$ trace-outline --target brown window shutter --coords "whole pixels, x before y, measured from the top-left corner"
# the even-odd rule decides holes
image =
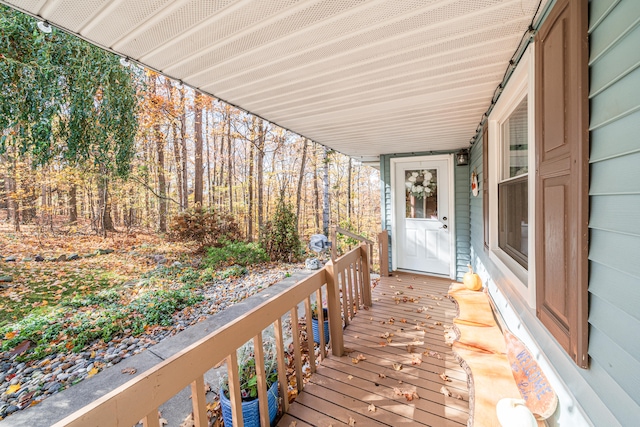
[[[488,135],[488,125],[486,122],[483,128],[483,159],[482,182],[483,212],[484,243],[485,252],[489,250],[489,195],[488,186],[489,178],[488,180],[489,172],[488,161],[489,155],[488,148],[489,144]]]
[[[584,369],[588,367],[587,343],[588,337],[588,272],[587,268],[588,234],[588,136],[587,0],[559,0],[537,34],[535,50],[536,150],[536,294],[537,316],[577,364]]]

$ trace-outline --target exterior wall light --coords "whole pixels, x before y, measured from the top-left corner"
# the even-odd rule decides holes
[[[456,165],[459,166],[465,166],[469,164],[469,153],[467,149],[461,149],[457,152],[456,157]]]

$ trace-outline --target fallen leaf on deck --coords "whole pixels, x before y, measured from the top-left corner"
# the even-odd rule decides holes
[[[411,390],[402,390],[396,387],[394,387],[393,391],[396,396],[404,396],[407,401],[411,401],[415,399],[419,399],[419,395],[415,391]]]
[[[442,360],[442,357],[438,352],[434,351],[428,351],[427,355],[430,357],[432,357],[436,358],[440,360]]]
[[[386,375],[384,373],[380,373],[377,375],[381,378],[386,378]]]
[[[352,375],[348,375],[347,379],[348,378],[350,380],[354,379],[353,378],[353,376]]]
[[[409,353],[413,353],[415,349],[415,346],[411,344],[407,344],[406,347],[407,352]]]
[[[460,400],[464,400],[462,396],[458,394],[454,397],[456,397],[456,399]]]
[[[408,289],[414,289],[412,285],[410,285],[409,284]]]
[[[393,367],[395,371],[398,371],[402,370],[403,367],[402,364],[398,363],[393,363]]]
[[[297,425],[297,421],[292,421],[289,425],[289,427],[296,427]]]
[[[361,361],[366,360],[366,358],[363,354],[359,354],[356,358],[352,358],[352,363],[356,364],[360,362]]]
[[[390,333],[388,332],[383,333],[385,334],[380,335],[381,338],[385,338],[385,339],[389,337],[390,335]]]
[[[412,359],[412,365],[420,365],[422,363],[422,359],[418,356],[414,355]]]
[[[376,410],[376,408],[374,404],[370,404],[368,407],[368,411],[373,412],[377,411]]]
[[[440,378],[445,381],[449,382],[453,381],[444,373],[440,373],[442,374],[439,374]]]
[[[121,370],[121,373],[126,374],[132,375],[136,373],[137,371],[137,369],[132,367],[128,367]]]
[[[448,388],[444,386],[442,386],[440,390],[440,393],[447,397],[451,397],[452,395],[452,394]]]
[[[349,417],[348,424],[350,427],[354,427],[356,423],[355,419],[354,419],[351,417]]]

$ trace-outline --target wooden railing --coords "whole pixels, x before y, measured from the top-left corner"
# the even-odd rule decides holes
[[[368,249],[369,259],[369,268],[372,269],[373,257],[373,250],[374,242],[371,240],[350,231],[340,227],[336,226],[332,226],[330,231],[331,251],[331,259],[334,260],[337,258],[337,235],[340,234],[349,237],[367,245]]]
[[[326,294],[332,355],[341,356],[344,352],[342,331],[361,307],[371,305],[371,293],[368,251],[364,243],[336,260],[328,262],[324,268],[256,307],[227,325],[217,330],[152,368],[55,424],[54,427],[114,426],[131,427],[142,419],[145,427],[159,427],[158,407],[190,384],[195,427],[208,427],[204,376],[205,372],[226,361],[229,378],[229,390],[235,427],[243,425],[237,354],[237,350],[247,342],[253,340],[258,383],[258,395],[262,427],[269,425],[266,378],[264,374],[264,366],[262,338],[263,331],[273,325],[277,354],[279,390],[284,412],[288,410],[288,385],[282,317],[290,313],[297,392],[302,391],[303,386],[301,340],[298,328],[298,306],[304,303],[308,344],[310,351],[309,361],[311,372],[316,372],[311,316],[312,294],[318,304],[318,320],[321,360],[326,356],[324,338],[322,300]]]

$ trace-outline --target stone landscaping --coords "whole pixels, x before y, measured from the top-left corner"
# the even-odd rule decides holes
[[[151,346],[264,289],[304,267],[296,264],[271,264],[254,265],[243,269],[239,277],[232,275],[225,277],[213,273],[209,281],[186,288],[196,302],[174,313],[170,325],[148,325],[142,333],[136,334],[130,328],[106,342],[98,338],[81,349],[58,345],[55,352],[40,358],[27,357],[34,344],[27,340],[3,352],[1,346],[14,332],[5,333],[4,337],[0,336],[0,419],[40,402],[49,396],[69,387],[102,370],[147,349]],[[156,278],[166,275],[171,278],[171,283],[163,282],[165,288],[185,287],[184,276],[194,275],[194,268],[178,261],[171,262],[164,254],[136,254],[135,256],[146,257],[155,268],[124,283],[119,289],[131,295],[142,294],[152,288]],[[32,257],[11,255],[1,258],[5,263],[29,263],[34,262],[71,264],[75,261],[115,252],[111,249],[100,249],[84,255],[64,254],[48,258],[38,255]],[[0,271],[0,288],[10,286],[15,278]]]

